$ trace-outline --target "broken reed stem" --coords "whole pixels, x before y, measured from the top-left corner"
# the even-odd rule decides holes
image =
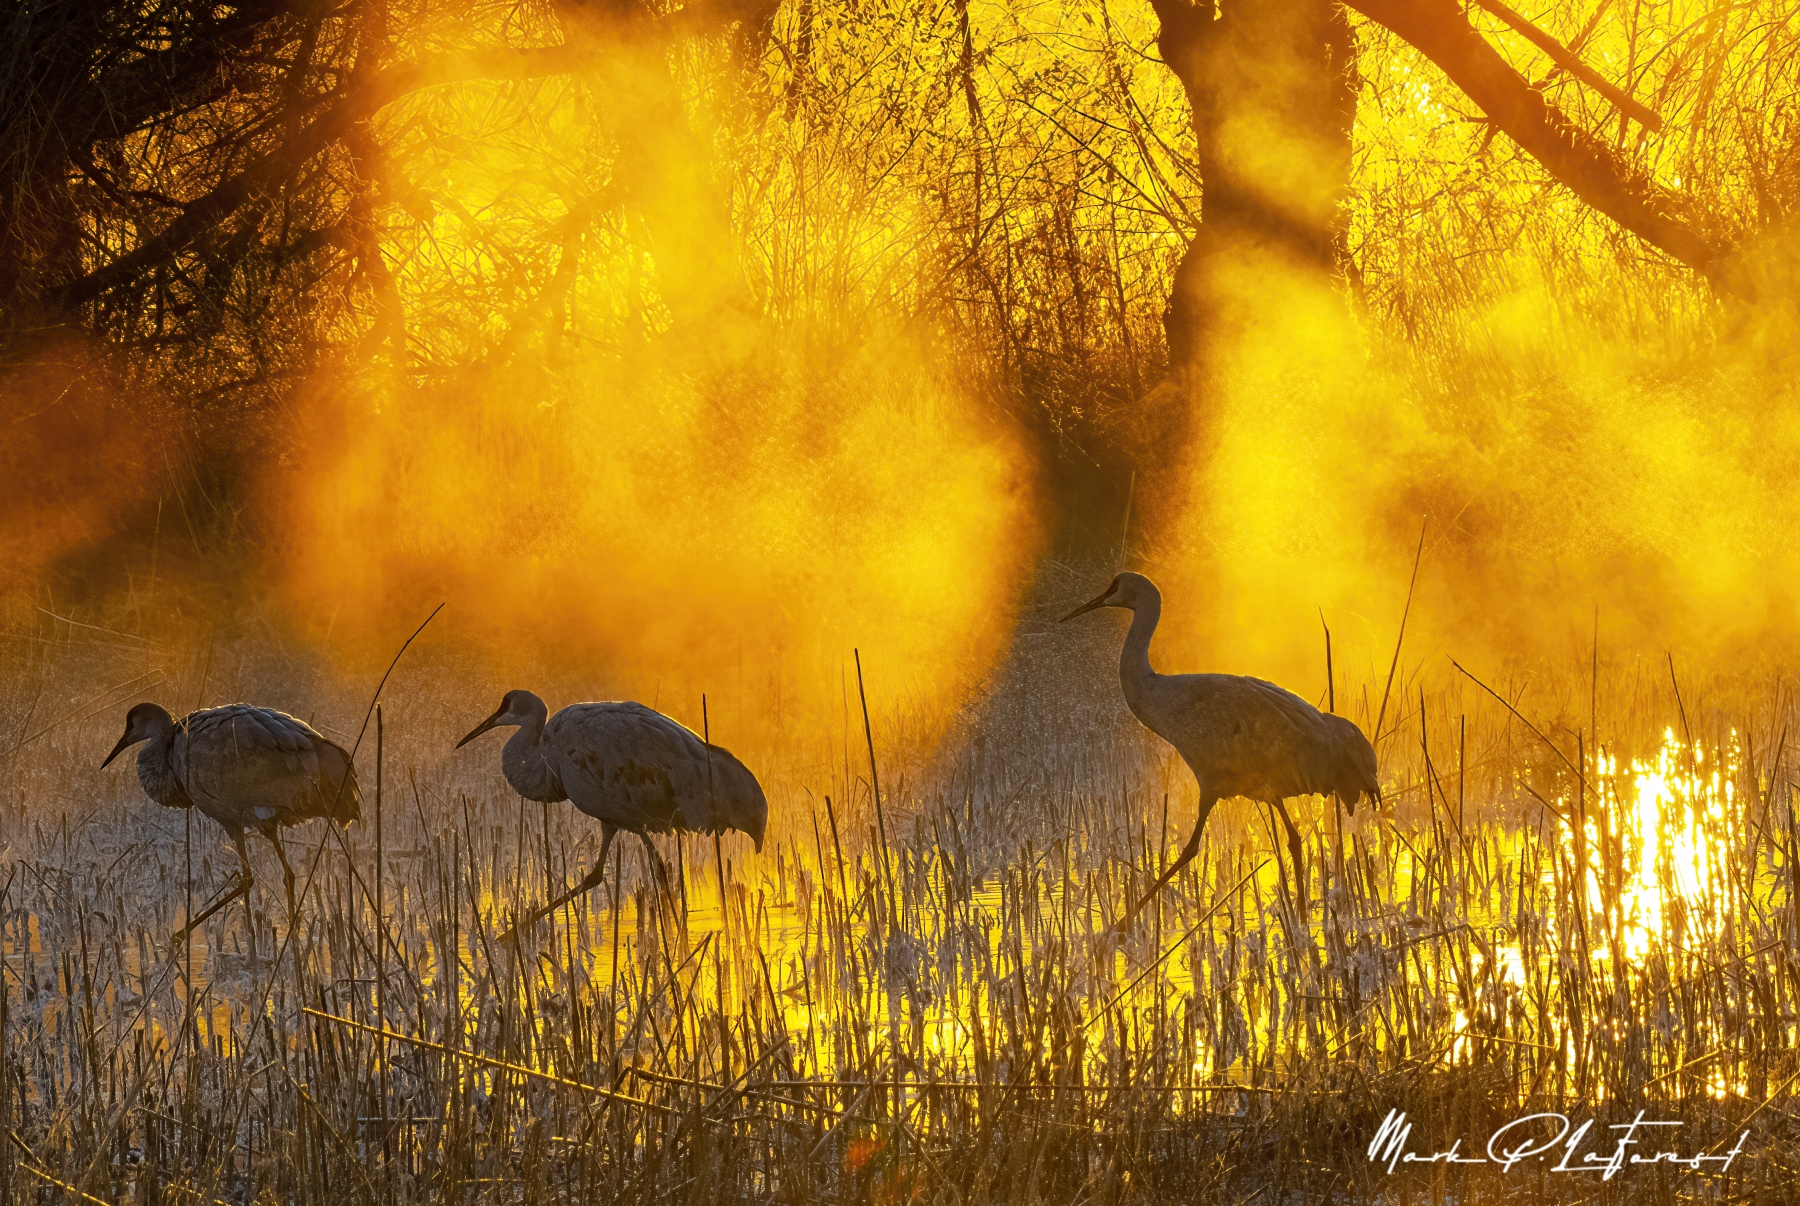
[[[309,1007],[302,1007],[302,1013],[336,1025],[372,1034],[384,1040],[398,1042],[468,1062],[522,1076],[611,1101],[666,1114],[676,1114],[677,1110],[615,1091],[575,1081],[523,1065],[455,1048],[423,1038],[392,1032]]]
[[[1422,522],[1407,594],[1394,651],[1375,722],[1371,730],[1371,745],[1378,746],[1383,736],[1382,726],[1401,652],[1420,565],[1428,520]]]
[[[376,1005],[376,1022],[378,1030],[387,1031],[386,1015],[389,997],[386,969],[386,944],[383,806],[384,725],[381,705],[377,702],[375,714],[377,740],[374,813],[375,831],[374,959],[377,996]],[[377,1046],[375,1055],[379,1076],[380,1109],[379,1113],[382,1142],[385,1198],[390,1202],[393,1197],[393,1136],[388,1120],[391,1097],[389,1078],[389,1062],[386,1041],[382,1040]]]
[[[1320,612],[1321,623],[1324,634],[1327,687],[1327,713],[1335,713],[1335,679],[1333,669],[1332,644],[1330,629],[1326,622],[1321,607]]]
[[[725,980],[723,969],[724,950],[729,944],[729,919],[728,896],[720,833],[715,829],[712,837],[715,854],[715,865],[721,910],[720,921],[720,940],[714,949],[717,969],[715,976],[716,1002],[721,1050],[725,1052],[728,1069],[730,1060],[731,1039],[725,1006]],[[716,802],[711,754],[709,708],[706,694],[702,692],[703,745],[706,751],[709,813],[716,820]]]
[[[879,854],[887,891],[889,935],[884,936],[884,950],[899,927],[901,906],[895,892],[888,837],[884,818],[872,732],[859,649],[853,649],[857,675],[859,697],[871,775],[872,796],[880,843]],[[890,1032],[890,1054],[894,1071],[894,1079],[898,1082],[901,1057],[899,1031],[899,1010],[894,986],[883,976],[883,983],[889,998]],[[893,1140],[897,1154],[903,1149],[904,1137],[902,1122],[905,1111],[905,1089],[896,1089],[891,1109],[895,1128]]]
[[[1691,727],[1689,724],[1684,702],[1682,698],[1671,652],[1667,652],[1666,656],[1670,674],[1672,688],[1683,728],[1684,737],[1686,741],[1690,775],[1697,777],[1698,773]]]
[[[880,843],[879,855],[887,888],[890,909],[895,911],[892,919],[897,921],[898,914],[893,891],[893,877],[889,854],[889,841],[884,819],[878,773],[872,735],[872,727],[867,703],[859,648],[853,651],[857,673],[859,698],[871,774],[872,795]]]

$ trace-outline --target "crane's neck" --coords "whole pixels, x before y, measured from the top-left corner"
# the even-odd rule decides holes
[[[1124,695],[1134,714],[1141,714],[1141,706],[1158,676],[1151,666],[1149,656],[1150,643],[1160,618],[1161,598],[1153,594],[1138,602],[1133,609],[1133,619],[1122,648],[1120,660],[1120,677]]]
[[[137,771],[141,786],[149,798],[166,807],[190,807],[191,802],[172,765],[173,725],[154,732],[137,755]]]
[[[548,710],[539,702],[505,745],[502,757],[502,770],[509,784],[524,798],[548,803],[561,801],[567,798],[558,777],[550,765],[549,752],[541,741]]]

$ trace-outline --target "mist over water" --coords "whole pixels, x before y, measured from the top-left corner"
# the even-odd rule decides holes
[[[1157,578],[1168,596],[1158,667],[1256,673],[1325,699],[1322,623],[1353,706],[1388,672],[1421,528],[1425,535],[1402,664],[1435,680],[1452,656],[1484,668],[1578,665],[1598,644],[1620,661],[1675,652],[1695,671],[1760,674],[1794,648],[1796,499],[1786,467],[1799,452],[1790,299],[1778,286],[1783,244],[1771,234],[1755,303],[1720,296],[1558,192],[1517,148],[1466,121],[1418,52],[1359,18],[1354,166],[1342,277],[1245,270],[1244,307],[1204,385],[1164,380],[1161,313],[1202,196],[1185,175],[1187,102],[1165,66],[1134,54],[1155,40],[1154,13],[975,5],[969,36],[987,58],[963,81],[961,27],[882,8],[805,30],[807,55],[745,60],[730,41],[631,29],[560,8],[517,21],[483,9],[394,26],[392,55],[563,40],[576,66],[546,79],[449,81],[393,103],[371,168],[383,272],[356,270],[338,302],[267,319],[303,357],[267,371],[284,393],[258,412],[195,367],[169,369],[141,396],[89,346],[6,384],[32,425],[6,452],[8,609],[24,630],[50,612],[177,646],[249,616],[348,684],[381,665],[415,618],[446,602],[435,631],[482,686],[542,681],[573,694],[727,701],[733,741],[771,749],[843,715],[850,650],[864,651],[877,712],[909,713],[921,747],[943,736],[1019,642],[1021,612],[1050,604],[1033,575],[1088,534],[1078,562],[1122,561]],[[1751,221],[1750,142],[1780,133],[1780,110],[1730,91],[1767,65],[1680,9],[1656,18],[1670,52],[1645,67],[1668,129],[1634,148],[1663,186],[1692,188],[1723,230]],[[1581,35],[1599,61],[1628,57],[1627,33],[1604,21]],[[1165,438],[1147,417],[1157,390],[1174,390],[1186,436]],[[1323,206],[1314,163],[1288,174],[1299,210]],[[1592,97],[1557,80],[1555,102],[1597,121]],[[1745,147],[1697,120],[1728,102]],[[1270,145],[1240,129],[1225,144],[1253,160]]]
[[[1799,503],[1786,467],[1800,450],[1794,378],[1781,359],[1747,339],[1674,355],[1566,316],[1548,286],[1509,299],[1473,332],[1479,346],[1437,357],[1401,348],[1386,331],[1355,319],[1341,298],[1300,291],[1239,342],[1187,469],[1185,502],[1137,543],[1148,571],[1172,588],[1161,644],[1166,662],[1278,677],[1311,698],[1323,694],[1323,621],[1331,628],[1338,665],[1365,679],[1386,674],[1421,538],[1418,584],[1408,624],[1408,662],[1453,655],[1467,664],[1549,666],[1587,661],[1596,630],[1608,657],[1661,657],[1666,650],[1725,674],[1762,674],[1795,648]]]
[[[448,601],[444,624],[499,669],[543,667],[554,675],[583,677],[623,696],[684,698],[701,691],[753,701],[750,740],[766,741],[839,709],[839,670],[857,646],[882,672],[883,692],[923,692],[947,707],[982,675],[1002,647],[1036,540],[1029,485],[1006,434],[972,420],[944,373],[871,355],[821,372],[773,353],[754,355],[730,371],[682,374],[648,363],[620,369],[578,365],[545,396],[493,387],[472,398],[396,400],[295,486],[291,554],[280,569],[280,598],[314,635],[334,624],[332,641],[379,644],[393,630],[388,617]]]

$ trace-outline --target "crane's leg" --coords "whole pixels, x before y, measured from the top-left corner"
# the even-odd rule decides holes
[[[666,897],[672,908],[676,905],[674,887],[666,863],[647,834],[639,831],[639,836],[644,845],[649,860]]]
[[[1283,800],[1271,800],[1272,808],[1279,817],[1287,833],[1288,847],[1294,870],[1295,881],[1298,889],[1298,900],[1305,906],[1308,880],[1300,835],[1286,809]]]
[[[277,831],[270,830],[266,835],[271,842],[282,866],[286,893],[290,931],[298,924],[298,913],[295,892],[296,877],[292,867],[287,858]]]
[[[1287,861],[1280,847],[1276,831],[1276,816],[1274,806],[1267,801],[1261,801],[1269,807],[1265,820],[1273,849],[1278,872],[1278,880],[1282,898],[1292,900],[1294,889],[1288,873]]]
[[[578,885],[553,901],[534,911],[500,937],[502,943],[510,943],[513,934],[521,930],[528,930],[544,917],[549,915],[573,899],[591,890],[602,882],[611,845],[617,833],[617,826],[602,822],[603,842],[595,865]]]
[[[241,868],[237,881],[226,894],[204,909],[171,935],[171,943],[180,942],[202,923],[242,896],[246,896],[254,881],[245,845],[245,836],[242,830],[228,829],[240,861]],[[252,928],[252,942],[254,942],[254,928]]]
[[[1116,927],[1120,933],[1126,932],[1135,917],[1163,886],[1173,878],[1197,855],[1203,830],[1217,797],[1203,796],[1199,808],[1196,824],[1189,840],[1175,860],[1136,904],[1121,918]]]
[[[229,831],[237,854],[240,860],[240,866],[243,885],[246,889],[253,881],[253,875],[246,845],[246,836],[243,830],[239,829]]]
[[[243,896],[248,934],[249,954],[253,977],[257,966],[257,922],[252,901],[248,891],[252,878],[244,833],[240,830],[232,834],[234,845],[240,861],[244,892]]]

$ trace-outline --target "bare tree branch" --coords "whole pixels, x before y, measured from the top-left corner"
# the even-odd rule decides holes
[[[1577,126],[1524,78],[1472,26],[1453,0],[1349,0],[1352,6],[1406,40],[1432,60],[1479,107],[1490,120],[1581,199],[1659,249],[1726,288],[1721,269],[1724,252],[1685,220],[1680,196],[1636,171],[1613,149]]]
[[[1556,39],[1500,0],[1473,0],[1477,5],[1500,19],[1540,48],[1559,66],[1593,89],[1634,120],[1654,132],[1659,132],[1665,127],[1662,117],[1607,80]]]
[[[183,208],[182,215],[134,250],[66,284],[50,295],[53,308],[68,312],[133,279],[151,267],[168,262],[209,233],[254,196],[274,190],[312,158],[345,138],[357,125],[399,99],[425,88],[475,80],[517,80],[569,73],[579,65],[578,55],[567,46],[433,56],[388,67],[326,102],[322,113],[298,132]]]

